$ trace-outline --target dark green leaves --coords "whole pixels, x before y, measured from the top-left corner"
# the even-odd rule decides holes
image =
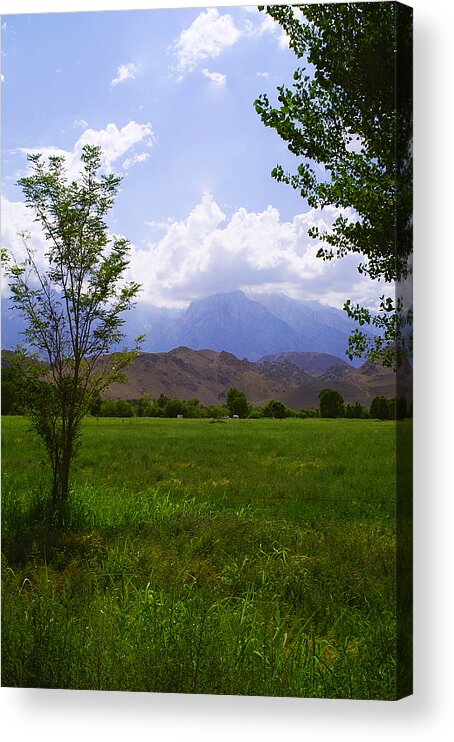
[[[301,67],[294,72],[292,88],[281,86],[277,88],[277,105],[273,106],[266,94],[255,100],[255,108],[265,125],[274,129],[298,159],[295,173],[286,173],[279,164],[272,171],[272,177],[298,190],[312,208],[322,208],[328,205],[351,210],[352,218],[339,217],[329,232],[312,231],[311,236],[325,242],[327,247],[319,247],[318,256],[326,260],[356,252],[363,257],[358,266],[359,272],[388,283],[404,281],[410,273],[409,261],[412,251],[412,163],[411,156],[412,122],[411,75],[412,18],[409,9],[391,2],[300,5],[304,20],[289,6],[268,6],[265,11],[281,25],[297,58],[312,66],[312,77]],[[383,314],[384,325],[389,329],[388,341],[399,326],[391,311]],[[357,338],[351,347],[359,353],[363,346]],[[322,166],[323,178],[318,174]]]

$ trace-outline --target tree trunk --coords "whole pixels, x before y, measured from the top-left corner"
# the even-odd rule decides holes
[[[68,500],[69,496],[69,481],[70,469],[73,453],[73,434],[69,440],[67,430],[65,435],[66,439],[61,441],[61,445],[56,452],[52,462],[53,472],[52,497],[53,504],[58,510],[64,507]]]

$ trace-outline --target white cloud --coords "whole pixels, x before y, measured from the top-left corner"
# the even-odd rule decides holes
[[[84,119],[75,119],[74,121],[74,125],[81,128],[87,128],[88,126],[88,122]]]
[[[45,254],[46,250],[46,242],[40,224],[34,221],[34,212],[22,202],[13,202],[2,196],[1,199],[1,238],[3,247],[7,250],[9,254],[15,261],[20,262],[24,260],[26,256],[25,248],[22,240],[20,234],[24,232],[29,233],[30,237],[29,244],[33,247],[36,252],[36,260],[38,267],[42,269],[46,264]],[[2,295],[8,293],[8,288],[7,283],[2,282]]]
[[[211,72],[206,68],[202,69],[202,73],[205,77],[214,82],[222,86],[226,84],[226,75],[222,73],[216,72]]]
[[[185,219],[147,222],[155,239],[143,247],[132,245],[129,277],[143,284],[140,300],[163,306],[182,306],[194,299],[217,293],[240,289],[248,292],[273,293],[281,291],[296,299],[315,300],[341,308],[346,297],[371,308],[376,307],[377,299],[389,286],[379,285],[358,274],[356,267],[360,257],[351,255],[344,259],[325,262],[316,257],[319,244],[306,235],[309,228],[316,225],[321,229],[329,228],[339,212],[330,206],[321,212],[313,209],[297,215],[290,221],[283,221],[277,209],[271,206],[257,213],[239,207],[228,218],[210,194],[206,194]],[[2,220],[2,244],[20,259],[24,256],[18,233],[28,229],[41,268],[44,264],[45,243],[40,226],[33,221],[33,212],[22,203],[12,202],[3,197],[1,202]]]
[[[148,147],[153,146],[153,131],[150,123],[141,124],[131,121],[119,129],[114,123],[110,123],[102,130],[86,129],[76,142],[72,151],[68,151],[51,146],[31,149],[22,148],[18,151],[26,153],[40,152],[43,156],[56,155],[65,157],[68,177],[72,179],[77,178],[81,168],[80,158],[83,148],[86,144],[102,147],[101,167],[106,172],[111,172],[114,167],[114,163],[132,148],[139,144],[144,144]],[[133,157],[140,157],[137,153],[129,158],[128,166],[134,164]],[[134,160],[136,162],[144,161],[143,158]]]
[[[289,44],[287,35],[277,21],[263,11],[259,11],[257,7],[247,7],[242,9],[248,14],[249,18],[245,22],[244,33],[250,37],[259,36],[269,33],[276,37],[279,47],[283,49],[288,48]],[[255,15],[254,21],[250,18]]]
[[[264,78],[269,78],[270,76],[270,72],[265,71],[263,72],[257,72],[257,77]]]
[[[101,167],[106,172],[110,172],[117,161],[130,150],[140,144],[148,147],[152,146],[153,136],[151,123],[141,124],[131,121],[120,129],[114,124],[108,124],[105,129],[98,131],[87,129],[79,138],[70,152],[56,147],[50,146],[33,149],[20,148],[19,151],[27,154],[40,153],[45,157],[53,155],[61,156],[65,158],[68,179],[76,179],[81,169],[80,155],[85,144],[98,145],[102,146],[102,156]],[[1,226],[2,244],[20,260],[25,256],[23,245],[18,233],[25,231],[30,233],[31,245],[36,251],[38,264],[42,267],[45,263],[44,254],[46,245],[41,227],[34,220],[33,211],[22,202],[15,202],[2,197],[1,202]],[[135,152],[124,161],[123,166],[126,170],[137,163],[145,161],[149,156],[149,152]],[[18,173],[18,178],[27,173]]]
[[[216,8],[210,8],[199,14],[192,24],[182,32],[173,46],[173,52],[176,58],[176,70],[180,75],[180,79],[197,67],[200,62],[218,57],[223,51],[229,48],[237,42],[241,35],[241,31],[236,27],[232,16],[227,13],[221,15]]]
[[[102,161],[104,166],[107,171],[111,170],[114,162],[124,155],[131,148],[140,143],[145,142],[146,146],[151,147],[153,143],[153,131],[150,123],[140,124],[134,121],[131,121],[120,129],[113,123],[108,124],[105,129],[97,131],[88,128],[82,135],[76,144],[75,153],[79,160],[82,147],[86,144],[100,146],[102,149]]]
[[[143,300],[162,305],[178,305],[214,293],[235,290],[275,292],[284,291],[293,298],[321,300],[336,306],[342,306],[346,295],[371,307],[376,297],[376,289],[369,280],[360,276],[356,270],[357,258],[353,255],[341,261],[324,262],[316,256],[319,245],[307,235],[308,228],[317,224],[321,229],[329,228],[339,211],[328,208],[321,212],[313,210],[298,215],[291,221],[282,221],[278,210],[270,205],[258,214],[239,207],[228,219],[211,195],[206,194],[185,220],[160,223],[159,228],[165,234],[145,248],[132,247],[131,276],[143,284]]]
[[[117,71],[117,76],[110,82],[111,86],[115,86],[129,79],[135,79],[140,71],[140,66],[133,63],[129,63],[120,65]]]
[[[143,152],[126,159],[123,163],[123,168],[126,170],[133,166],[134,164],[146,161],[150,156],[148,152]]]
[[[254,33],[260,36],[269,33],[276,37],[279,47],[283,49],[288,48],[289,44],[289,40],[286,34],[280,25],[280,24],[267,14],[261,14],[261,19],[259,24],[254,28]]]
[[[255,38],[268,34],[274,35],[280,48],[288,48],[288,38],[280,25],[265,13],[261,13],[254,7],[244,7],[245,17],[240,21],[240,25],[235,25],[235,21],[229,13],[221,13],[215,8],[210,8],[200,13],[190,26],[184,29],[170,50],[176,59],[174,70],[181,80],[186,75],[196,69],[201,62],[217,58],[221,53],[234,45],[242,38]]]

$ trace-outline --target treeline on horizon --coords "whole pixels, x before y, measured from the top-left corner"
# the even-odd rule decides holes
[[[146,393],[137,399],[102,399],[98,397],[90,408],[90,415],[97,417],[131,418],[135,417],[178,418],[204,418],[219,420],[233,416],[244,419],[272,418],[276,419],[293,418],[336,418],[365,419],[369,418],[385,420],[401,419],[412,416],[412,410],[408,407],[405,397],[391,398],[379,395],[374,398],[369,409],[358,401],[353,404],[345,404],[342,396],[338,391],[328,388],[320,391],[318,408],[294,410],[279,400],[272,399],[265,404],[257,406],[249,403],[245,393],[232,386],[228,391],[225,404],[213,405],[205,405],[196,398],[185,400],[169,397],[163,394],[156,398],[152,398]],[[19,415],[24,413],[22,402],[21,386],[13,368],[5,365],[2,369],[1,388],[1,415]]]
[[[332,412],[321,404],[318,408],[311,409],[303,408],[296,410],[287,406],[279,400],[271,400],[264,405],[258,406],[247,403],[247,408],[239,411],[236,406],[220,405],[204,405],[196,398],[185,401],[177,398],[168,398],[162,393],[159,398],[151,400],[147,394],[138,399],[118,400],[111,399],[102,401],[97,409],[92,409],[91,414],[98,417],[115,417],[128,418],[135,417],[182,418],[199,419],[204,418],[219,420],[236,416],[241,419],[250,419],[271,418],[275,419],[294,418],[317,418],[378,419],[384,420],[403,419],[411,416],[411,411],[407,409],[407,404],[404,396],[397,399],[380,396],[375,397],[369,409],[360,403],[348,404],[341,403],[341,407]],[[331,392],[336,390],[325,390]]]

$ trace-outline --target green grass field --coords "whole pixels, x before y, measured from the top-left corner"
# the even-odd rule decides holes
[[[395,598],[395,423],[369,420],[231,420],[213,423],[207,420],[122,419],[87,419],[74,467],[71,500],[63,528],[53,531],[41,515],[49,481],[42,450],[22,418],[3,418],[2,519],[2,684],[6,686],[287,696],[394,699],[396,695]]]

